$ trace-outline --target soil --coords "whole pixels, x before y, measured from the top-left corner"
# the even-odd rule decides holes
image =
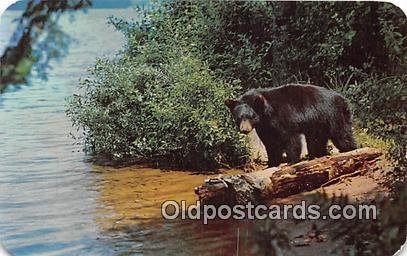
[[[283,198],[273,200],[268,204],[299,204],[303,199],[308,204],[316,201],[316,198],[322,194],[326,195],[330,198],[347,197],[349,203],[364,204],[368,204],[381,197],[388,197],[390,190],[383,184],[386,180],[386,173],[392,169],[388,162],[383,158],[379,164],[383,168],[373,173],[368,173],[362,176],[346,177],[331,185],[321,188]],[[334,249],[337,249],[336,253],[340,255],[347,253],[348,248],[343,238],[338,239],[334,237],[335,231],[327,220],[311,220],[299,221],[289,220],[284,222],[280,225],[288,234],[292,251],[296,255],[308,255],[313,256],[318,254],[323,255],[331,255]],[[252,150],[252,155],[259,162],[264,162],[268,158],[265,149],[256,133],[252,132],[249,136],[248,142]],[[305,138],[302,138],[302,149],[301,158],[307,154]],[[331,154],[338,153],[337,149],[331,144],[329,146]],[[262,166],[255,166],[253,170],[260,170]]]
[[[309,203],[315,202],[315,198],[319,193],[324,193],[330,197],[346,196],[350,203],[371,203],[379,197],[384,197],[388,196],[389,191],[382,183],[384,179],[384,173],[377,172],[361,176],[349,177],[329,186],[311,191],[290,196],[286,198],[277,199],[272,202],[274,204],[298,204],[302,199]],[[335,231],[326,220],[317,220],[315,221],[307,220],[299,223],[294,221],[286,221],[284,224],[288,232],[292,249],[295,255],[308,255],[313,256],[317,254],[326,255],[331,255],[334,248],[340,249],[337,253],[342,254],[348,250],[345,242],[343,238],[339,239],[334,237]]]

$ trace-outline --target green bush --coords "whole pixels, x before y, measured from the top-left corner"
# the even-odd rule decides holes
[[[188,1],[174,0],[161,2],[151,9],[138,13],[139,22],[130,22],[112,18],[111,23],[127,37],[127,45],[117,60],[103,60],[98,62],[89,77],[84,82],[86,90],[84,95],[71,98],[68,113],[78,127],[84,127],[87,144],[97,154],[104,154],[118,160],[129,157],[140,156],[183,166],[210,168],[214,166],[239,164],[247,160],[247,152],[241,139],[232,126],[230,115],[223,105],[224,98],[232,96],[250,88],[275,86],[291,82],[308,82],[341,90],[351,100],[358,124],[370,133],[392,143],[391,156],[401,166],[405,165],[405,100],[403,87],[407,65],[407,27],[405,15],[393,5],[386,3],[363,2],[244,2],[208,1]]]
[[[195,169],[211,169],[223,166],[234,166],[244,164],[248,159],[248,152],[243,137],[237,133],[229,112],[223,103],[226,98],[235,97],[239,89],[239,85],[232,81],[228,83],[216,78],[205,63],[194,55],[196,46],[188,35],[192,32],[190,27],[178,27],[179,19],[171,20],[169,10],[159,8],[153,11],[139,13],[142,17],[140,21],[135,23],[113,18],[109,21],[128,38],[125,50],[114,60],[99,60],[91,71],[89,77],[83,81],[84,91],[83,95],[76,95],[70,98],[67,112],[76,126],[84,128],[86,144],[95,155],[108,157],[109,159],[122,161],[127,159],[141,158],[147,161],[177,167]]]
[[[242,139],[235,130],[228,111],[223,102],[225,98],[234,96],[236,88],[213,78],[204,64],[195,58],[186,55],[172,58],[169,62],[156,66],[138,64],[137,60],[124,58],[116,61],[108,60],[99,60],[91,72],[91,76],[84,80],[85,92],[83,96],[77,95],[69,100],[68,114],[74,121],[76,125],[84,127],[86,135],[86,141],[94,153],[106,155],[113,159],[122,160],[128,158],[142,157],[149,160],[176,166],[198,169],[207,169],[244,163],[247,153]]]
[[[342,88],[342,92],[347,96],[353,106],[354,114],[356,117],[358,127],[366,128],[367,132],[379,138],[383,138],[391,144],[389,154],[395,164],[403,167],[407,167],[407,91],[406,87],[407,81],[407,75],[401,75],[390,77],[380,78],[376,76],[366,77],[361,84],[353,84]],[[403,173],[404,177],[407,174]]]
[[[357,2],[232,2],[207,1],[203,2],[171,1],[165,6],[169,14],[166,18],[183,37],[189,37],[192,44],[197,45],[195,54],[208,63],[209,67],[220,77],[227,81],[238,80],[244,90],[250,88],[275,86],[292,82],[308,82],[342,91],[350,100],[355,111],[356,123],[371,134],[391,143],[390,157],[400,166],[406,166],[406,107],[405,72],[407,65],[407,27],[406,18],[400,9],[389,3]]]
[[[405,16],[400,9],[389,3],[359,2],[268,2],[188,1],[168,1],[163,9],[168,12],[165,20],[171,23],[177,34],[187,37],[198,46],[200,58],[208,62],[211,69],[226,80],[240,80],[243,88],[264,87],[275,86],[289,82],[303,81],[317,84],[323,86],[327,85],[332,77],[348,77],[353,73],[352,82],[360,78],[355,75],[355,70],[364,71],[361,73],[379,73],[387,76],[400,74],[406,71],[407,27]]]

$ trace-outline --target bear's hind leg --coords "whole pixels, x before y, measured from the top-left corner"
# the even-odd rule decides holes
[[[337,116],[341,116],[343,118],[338,118],[337,122],[331,125],[332,129],[331,134],[331,139],[333,143],[338,149],[341,152],[347,152],[356,149],[357,145],[355,140],[353,136],[352,127],[351,113],[349,108],[346,103],[342,103],[342,112],[338,113]]]
[[[286,147],[286,151],[288,163],[292,164],[300,161],[301,155],[302,145],[301,138],[300,134],[295,134],[288,139]]]
[[[309,158],[311,159],[328,155],[327,146],[328,138],[325,136],[320,136],[322,135],[318,136],[306,136],[306,138],[308,153]]]
[[[274,167],[280,165],[283,161],[283,149],[282,147],[278,145],[268,146],[266,144],[266,148],[268,157],[268,167]]]
[[[338,131],[331,138],[333,143],[338,149],[341,152],[346,152],[351,151],[357,148],[357,145],[355,140],[353,136],[351,125],[349,125],[340,131]]]

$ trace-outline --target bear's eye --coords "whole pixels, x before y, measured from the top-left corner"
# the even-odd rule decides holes
[[[251,115],[249,114],[243,114],[239,116],[239,120],[241,120],[250,119],[251,117]]]

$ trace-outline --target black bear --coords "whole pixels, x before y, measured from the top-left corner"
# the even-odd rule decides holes
[[[254,128],[265,147],[267,151],[269,166],[278,166],[283,160],[283,152],[286,152],[288,163],[294,163],[300,161],[301,147],[301,134],[305,135],[309,157],[313,158],[328,155],[327,146],[328,139],[332,140],[333,144],[342,152],[350,151],[357,148],[352,132],[351,112],[345,98],[337,92],[321,87],[310,85],[287,84],[281,87],[252,89],[245,93],[236,100],[226,99],[225,103],[232,113],[240,132],[247,134]]]

